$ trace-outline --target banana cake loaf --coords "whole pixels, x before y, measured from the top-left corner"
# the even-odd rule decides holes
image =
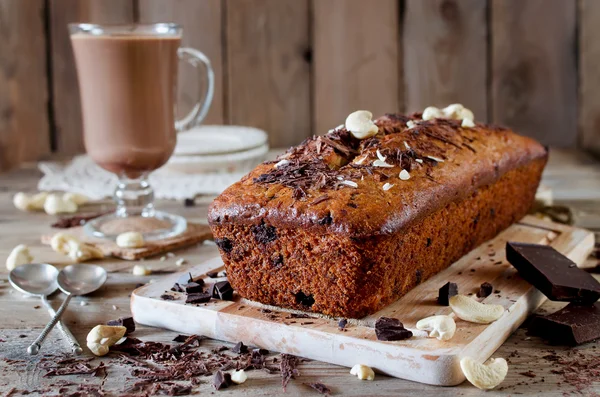
[[[388,114],[371,122],[369,111],[351,113],[345,123],[323,136],[312,137],[272,161],[263,163],[216,198],[210,207],[208,218],[232,286],[241,296],[261,303],[343,317],[358,318],[378,311],[524,216],[532,204],[547,158],[547,149],[532,139],[520,136],[506,128],[473,122],[472,113],[458,104],[444,109],[429,108],[409,116]]]

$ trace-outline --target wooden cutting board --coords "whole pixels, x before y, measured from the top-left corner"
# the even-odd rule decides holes
[[[370,366],[378,372],[392,376],[434,385],[457,385],[465,380],[458,362],[464,356],[470,356],[482,361],[486,360],[535,309],[546,299],[539,291],[523,280],[505,258],[505,243],[509,241],[549,244],[580,265],[593,249],[594,237],[590,231],[540,220],[529,215],[519,223],[512,226],[493,239],[483,244],[437,275],[415,288],[399,300],[375,314],[349,323],[346,330],[338,330],[338,320],[310,314],[312,318],[296,318],[287,310],[263,306],[237,297],[233,302],[216,300],[200,305],[185,305],[183,294],[172,293],[179,300],[167,301],[159,299],[160,295],[168,291],[181,275],[174,275],[161,281],[141,287],[132,294],[131,307],[134,318],[138,323],[168,329],[187,334],[201,334],[216,339],[245,344],[349,367],[359,363]],[[476,293],[481,283],[490,282],[498,292],[486,297],[483,302],[503,305],[507,310],[500,319],[489,325],[474,324],[457,319],[457,332],[450,341],[440,341],[426,337],[426,333],[414,330],[415,336],[407,340],[394,342],[377,341],[373,327],[374,323],[380,316],[399,318],[408,329],[414,329],[418,319],[437,314],[452,314],[451,308],[436,304],[438,289],[448,281],[457,282],[461,294]],[[191,274],[198,276],[210,271],[223,269],[221,259],[217,257],[194,268]],[[209,284],[219,280],[205,278]]]

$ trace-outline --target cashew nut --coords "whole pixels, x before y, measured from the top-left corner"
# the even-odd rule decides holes
[[[96,325],[89,333],[86,338],[87,346],[94,355],[99,356],[105,356],[109,351],[109,347],[113,345],[121,339],[125,335],[127,328],[123,326]]]
[[[461,359],[460,364],[462,370],[467,379],[475,386],[480,389],[492,389],[499,385],[503,381],[507,374],[508,370],[508,366],[506,360],[502,358],[493,358],[486,364],[481,364],[469,357],[465,357]]]
[[[33,259],[29,252],[29,248],[24,244],[20,244],[13,249],[9,255],[6,260],[6,268],[10,271],[19,266],[25,264],[32,263]]]
[[[77,211],[78,207],[76,203],[70,200],[66,200],[62,197],[56,194],[50,194],[46,199],[43,206],[44,209],[47,214],[54,215],[64,213],[73,213]]]
[[[457,316],[458,317],[463,320],[475,323],[484,324],[488,324],[495,321],[501,317],[505,310],[503,306],[494,304],[484,304],[463,295],[456,295],[449,298],[449,305]]]
[[[439,109],[436,107],[430,106],[425,109],[422,114],[422,120],[429,120],[437,118],[444,118],[458,120],[462,120],[461,127],[475,127],[474,119],[474,115],[472,111],[466,108],[461,104],[451,104],[443,109]]]
[[[41,192],[34,195],[30,196],[22,192],[18,192],[13,198],[13,203],[17,209],[24,211],[38,211],[43,209],[45,200],[49,194],[46,192]]]
[[[62,199],[66,201],[70,201],[75,203],[78,206],[85,204],[90,201],[89,197],[86,196],[78,193],[66,192],[68,193],[63,194]]]
[[[447,340],[451,339],[454,335],[456,330],[456,324],[453,318],[449,316],[445,315],[436,315],[422,319],[417,322],[416,327],[417,329],[422,330],[429,331],[429,338],[436,338],[439,340]]]
[[[118,235],[116,239],[116,243],[119,247],[126,248],[138,248],[143,247],[145,243],[144,238],[142,234],[138,232],[125,232]]]
[[[248,378],[244,370],[242,369],[238,371],[234,371],[231,375],[231,381],[236,384],[240,384],[244,383],[247,379]]]
[[[431,106],[425,108],[422,114],[422,119],[425,120],[429,120],[437,118],[444,118],[444,114],[443,113],[439,108]]]
[[[51,240],[50,243],[52,249],[57,252],[69,256],[74,262],[83,262],[92,259],[100,259],[105,257],[102,251],[93,245],[81,242],[75,237],[66,233],[61,232],[54,235]]]
[[[369,367],[365,365],[359,364],[355,364],[350,371],[350,374],[355,375],[361,380],[374,380],[375,374],[373,370]]]
[[[368,111],[364,110],[359,110],[352,113],[346,118],[345,125],[346,129],[351,132],[352,135],[358,139],[364,139],[376,135],[379,131],[377,126],[372,120],[372,113]]]
[[[132,270],[132,274],[138,276],[146,276],[152,274],[152,273],[151,269],[141,265],[135,265]]]

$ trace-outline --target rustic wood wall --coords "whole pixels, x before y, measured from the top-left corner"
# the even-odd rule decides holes
[[[40,158],[53,152],[71,154],[83,151],[77,81],[66,24],[75,21],[105,23],[176,21],[184,25],[184,44],[200,49],[210,57],[216,72],[216,95],[206,122],[253,125],[268,130],[272,147],[291,146],[309,135],[322,133],[344,121],[346,114],[361,107],[375,113],[422,110],[426,105],[460,102],[473,109],[478,120],[504,124],[553,146],[580,147],[600,152],[600,0],[0,0],[0,169],[6,169],[21,162]],[[181,67],[180,102],[187,108],[193,102],[197,84],[190,69]]]

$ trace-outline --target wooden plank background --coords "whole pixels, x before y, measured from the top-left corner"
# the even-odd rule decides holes
[[[478,120],[503,124],[552,146],[582,147],[600,155],[600,0],[135,0],[0,0],[0,171],[25,161],[43,158],[51,153],[71,154],[83,151],[78,85],[67,28],[69,21],[112,23],[174,21],[184,25],[184,45],[198,48],[209,56],[216,73],[216,93],[206,123],[251,125],[267,130],[272,147],[290,146],[313,134],[321,134],[343,122],[348,113],[359,108],[371,110],[376,115],[392,111],[409,112],[421,110],[426,106],[460,102],[473,109]],[[179,92],[182,113],[195,101],[198,82],[192,69],[182,65]]]

